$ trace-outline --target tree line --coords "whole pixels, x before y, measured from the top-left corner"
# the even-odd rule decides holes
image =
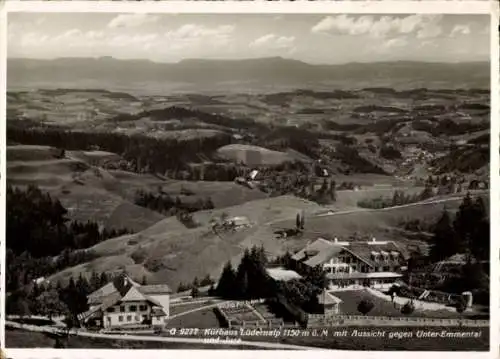
[[[432,227],[433,231],[433,236],[428,258],[413,254],[408,263],[408,275],[413,277],[412,284],[419,285],[451,293],[461,293],[465,291],[472,291],[474,295],[474,301],[485,305],[489,304],[490,242],[490,220],[486,206],[482,197],[473,198],[467,193],[455,214],[451,214],[448,210],[444,209],[440,217]],[[461,265],[455,266],[453,273],[446,270],[436,272],[428,268],[433,268],[432,264],[445,260],[457,254],[464,256],[465,262]]]
[[[95,254],[87,249],[107,239],[131,232],[127,229],[111,230],[101,228],[97,223],[90,221],[83,223],[76,221],[70,221],[67,217],[67,211],[58,199],[54,199],[47,193],[42,192],[38,187],[31,185],[24,190],[8,185],[6,197],[6,239],[7,269],[6,274],[7,290],[12,290],[28,283],[34,279],[52,274],[67,267],[76,265],[94,258]]]
[[[433,188],[426,186],[420,193],[412,194],[414,195],[408,194],[401,190],[394,191],[392,198],[387,198],[382,196],[375,198],[363,199],[357,202],[357,205],[362,208],[379,209],[391,207],[404,205],[414,203],[428,199],[434,196]]]
[[[118,154],[126,160],[127,170],[134,172],[158,173],[165,174],[168,170],[183,171],[190,171],[189,163],[201,163],[205,157],[211,158],[218,148],[232,143],[232,136],[225,134],[209,137],[185,140],[179,139],[160,139],[142,135],[128,135],[106,132],[81,132],[50,128],[22,128],[9,126],[7,130],[7,137],[11,143],[17,143],[49,146],[71,150],[89,150],[98,149]]]
[[[50,319],[56,316],[65,316],[65,321],[70,322],[69,326],[75,327],[79,326],[77,315],[88,310],[87,296],[108,283],[112,280],[112,276],[105,273],[92,272],[89,278],[81,274],[77,278],[71,277],[65,286],[60,280],[54,284],[50,282],[46,282],[38,284],[35,282],[18,289],[7,296],[6,303],[6,313],[23,316],[36,315],[46,316]]]
[[[166,215],[176,215],[181,212],[194,212],[202,210],[207,210],[214,209],[214,203],[210,197],[203,199],[200,198],[195,201],[185,202],[182,201],[179,196],[174,197],[160,190],[156,193],[140,189],[136,191],[134,203],[138,205]]]

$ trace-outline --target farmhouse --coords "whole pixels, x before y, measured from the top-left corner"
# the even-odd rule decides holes
[[[231,227],[237,230],[247,228],[251,226],[251,224],[248,218],[246,217],[241,216],[237,216],[235,217],[229,218],[224,221],[223,225],[226,226]]]
[[[126,274],[121,274],[112,281],[101,288],[92,293],[87,298],[90,309],[77,317],[83,325],[104,328],[130,328],[144,326],[164,326],[169,317],[170,288],[165,285],[146,285],[142,286],[131,280]]]
[[[400,248],[394,242],[370,241],[341,242],[336,239],[332,241],[319,238],[291,257],[295,261],[298,270],[304,272],[321,265],[326,274],[330,289],[362,285],[383,289],[388,288],[403,275],[399,274],[406,264],[406,259]]]

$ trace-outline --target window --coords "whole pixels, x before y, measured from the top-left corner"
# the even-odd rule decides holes
[[[130,315],[128,315],[127,318],[127,322],[130,322],[132,320],[132,316]]]
[[[130,309],[131,312],[135,312],[137,310],[137,306],[133,305],[131,305],[129,309]]]
[[[140,321],[140,316],[138,315],[135,316],[135,320],[136,322]]]
[[[146,311],[147,310],[147,306],[145,305],[140,305],[139,308],[140,311]]]
[[[125,306],[120,306],[120,312],[125,312]]]
[[[107,309],[108,314],[109,313],[111,313],[115,312],[115,308],[113,307],[111,307]]]
[[[119,316],[118,318],[119,322],[123,322],[123,316]]]

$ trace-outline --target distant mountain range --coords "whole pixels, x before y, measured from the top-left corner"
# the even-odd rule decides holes
[[[453,63],[431,63],[402,61],[394,62],[362,63],[353,63],[337,65],[313,65],[300,61],[278,57],[237,60],[216,60],[188,59],[175,63],[157,63],[147,60],[120,60],[109,57],[99,58],[61,58],[50,60],[11,58],[7,62],[7,80],[9,90],[17,88],[62,87],[81,88],[96,87],[109,89],[122,88],[137,89],[143,87],[191,88],[204,89],[226,87],[230,88],[237,87],[253,89],[274,87],[329,88],[333,87],[352,88],[371,86],[378,86],[412,88],[420,87],[435,88],[489,88],[490,80],[490,68],[488,62]]]

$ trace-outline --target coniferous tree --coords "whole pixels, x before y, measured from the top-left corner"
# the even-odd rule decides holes
[[[440,218],[436,224],[434,229],[433,246],[431,249],[431,257],[436,261],[438,261],[460,252],[462,248],[452,226],[452,222],[448,212],[445,208]]]
[[[223,298],[234,298],[236,287],[236,275],[231,263],[232,262],[227,262],[223,270],[215,291],[217,295]]]

